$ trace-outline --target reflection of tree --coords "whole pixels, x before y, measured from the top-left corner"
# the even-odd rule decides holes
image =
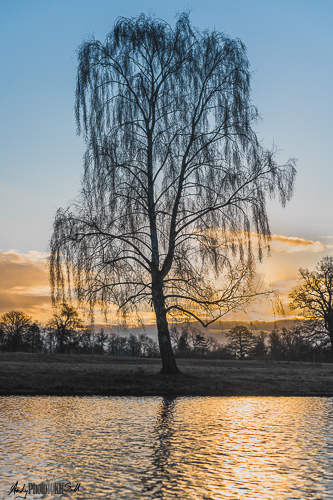
[[[170,464],[170,458],[173,441],[174,431],[172,427],[172,423],[176,402],[176,398],[170,397],[163,397],[158,413],[156,425],[154,431],[154,438],[152,466],[142,478],[144,492],[150,492],[152,498],[164,498],[164,490],[172,488],[172,482],[175,476],[171,477],[169,472],[174,469]]]
[[[164,473],[165,471],[165,466],[167,465],[170,454],[170,441],[172,437],[173,433],[170,425],[172,421],[173,413],[174,412],[176,399],[174,398],[163,398],[161,406],[158,417],[155,433],[158,439],[155,446],[155,450],[153,463],[156,468],[157,469]]]

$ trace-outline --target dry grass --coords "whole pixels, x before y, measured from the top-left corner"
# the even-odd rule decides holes
[[[312,363],[257,361],[245,361],[184,359],[176,361],[182,373],[177,376],[164,377],[159,374],[161,363],[160,359],[132,358],[90,355],[74,355],[14,353],[0,353],[0,395],[17,394],[74,395],[146,395],[203,396],[248,395],[333,396],[333,365],[326,363]]]

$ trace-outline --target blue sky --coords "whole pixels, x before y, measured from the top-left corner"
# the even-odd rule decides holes
[[[256,127],[259,136],[269,148],[273,142],[282,150],[278,157],[281,163],[289,157],[298,158],[298,173],[294,198],[283,210],[277,203],[268,203],[272,233],[321,243],[323,250],[304,251],[298,260],[294,250],[296,240],[292,240],[293,254],[290,266],[296,271],[300,264],[311,266],[324,255],[332,252],[333,236],[332,210],[333,162],[332,158],[333,100],[332,86],[333,82],[333,0],[208,0],[201,2],[195,0],[184,3],[122,0],[0,0],[1,29],[0,34],[0,106],[1,112],[0,129],[1,173],[0,196],[0,253],[14,249],[19,253],[46,252],[56,208],[67,205],[79,190],[84,146],[82,138],[77,136],[73,109],[76,72],[76,49],[85,37],[91,35],[103,40],[118,16],[132,17],[141,13],[154,14],[173,24],[176,13],[189,8],[193,24],[201,28],[218,29],[242,40],[247,47],[253,75],[252,98],[263,119]]]

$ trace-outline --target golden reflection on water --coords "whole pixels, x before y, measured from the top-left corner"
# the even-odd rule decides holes
[[[333,499],[333,400],[329,398],[274,398],[246,397],[222,398],[167,398],[45,397],[0,397],[0,426],[1,432],[0,453],[2,468],[0,491],[2,498],[14,498],[7,495],[11,485],[18,481],[21,486],[26,482],[59,481],[81,483],[81,492],[60,496],[45,495],[41,498],[128,499],[241,499]]]

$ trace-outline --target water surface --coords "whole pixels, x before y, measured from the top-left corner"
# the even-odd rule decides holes
[[[177,398],[173,400],[157,397],[0,397],[0,418],[1,498],[14,498],[14,494],[7,496],[12,485],[17,481],[19,488],[28,483],[61,482],[81,483],[79,492],[60,495],[27,495],[27,498],[126,499],[238,499],[242,500],[333,499],[333,398],[215,397]]]

